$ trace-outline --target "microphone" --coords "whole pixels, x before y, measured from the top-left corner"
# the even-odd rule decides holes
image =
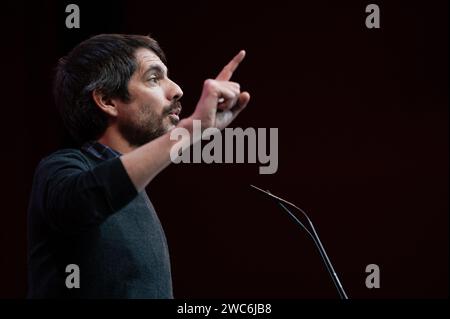
[[[272,194],[268,191],[262,190],[262,189],[250,184],[251,187],[266,195],[275,200],[280,207],[285,211],[304,229],[314,242],[329,273],[338,292],[341,299],[349,299],[342,285],[326,252],[314,227],[312,222],[308,216],[303,210],[292,203]],[[305,218],[309,225],[310,229],[309,229],[285,206],[290,206],[301,212]]]

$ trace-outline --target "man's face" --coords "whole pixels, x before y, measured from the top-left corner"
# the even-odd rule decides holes
[[[179,114],[181,111],[181,104],[177,101],[182,97],[183,93],[179,86],[168,78],[167,68],[156,54],[149,50],[143,48],[137,50],[135,54],[138,67],[129,82],[128,87],[130,101],[126,103],[122,102],[118,102],[118,108],[117,123],[119,131],[125,139],[129,142],[130,146],[140,146],[164,134],[174,128],[179,121]]]

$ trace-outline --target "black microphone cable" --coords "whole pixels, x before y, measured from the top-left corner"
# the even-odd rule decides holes
[[[291,216],[295,222],[297,222],[307,233],[311,238],[315,244],[326,267],[338,292],[341,299],[349,299],[341,283],[323,246],[317,233],[311,220],[308,216],[305,211],[293,204],[279,197],[272,194],[268,191],[265,191],[253,185],[249,185],[253,188],[268,195],[273,199],[277,200],[277,204]],[[308,229],[287,207],[283,204],[286,204],[296,209],[301,212],[308,222],[311,229]]]

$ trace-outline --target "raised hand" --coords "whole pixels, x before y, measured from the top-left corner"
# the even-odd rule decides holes
[[[234,72],[245,57],[245,51],[242,50],[225,66],[215,79],[207,79],[204,83],[202,94],[194,112],[191,117],[195,120],[201,120],[202,128],[214,127],[222,129],[229,125],[247,105],[251,97],[248,92],[241,92],[239,83],[230,81]]]

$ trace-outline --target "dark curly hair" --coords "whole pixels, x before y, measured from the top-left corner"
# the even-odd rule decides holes
[[[60,59],[56,69],[56,73],[53,85],[53,91],[56,105],[60,113],[65,127],[76,142],[81,144],[85,142],[100,137],[107,128],[108,121],[107,116],[95,103],[91,93],[95,90],[102,92],[107,98],[120,98],[125,102],[129,102],[128,82],[138,66],[135,57],[136,49],[146,48],[152,51],[166,64],[165,56],[157,41],[149,36],[138,35],[102,34],[90,38],[80,43],[66,56]]]

